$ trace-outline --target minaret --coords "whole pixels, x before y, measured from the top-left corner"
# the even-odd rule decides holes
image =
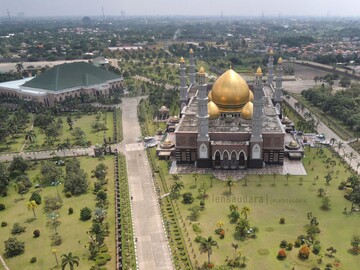
[[[248,165],[251,168],[263,168],[263,142],[262,133],[263,111],[263,89],[262,76],[263,74],[261,68],[259,67],[254,75],[256,75],[254,89],[253,113],[252,122],[252,130],[250,142],[250,157]]]
[[[188,96],[187,89],[188,89],[186,81],[187,79],[186,74],[186,70],[185,61],[183,57],[181,57],[179,61],[180,63],[180,88],[179,86],[180,92],[180,98],[179,102],[180,112],[181,113],[184,107],[187,106],[188,102]]]
[[[198,126],[197,149],[197,167],[202,168],[206,168],[211,167],[211,160],[209,157],[210,150],[209,152],[210,141],[208,131],[209,120],[208,109],[207,85],[205,81],[205,72],[203,67],[201,67],[198,72],[198,91],[197,95],[198,109],[197,120],[198,118]]]
[[[266,84],[268,85],[272,84],[273,80],[274,72],[274,64],[273,66],[274,59],[273,55],[274,53],[272,49],[271,49],[269,53],[269,57],[267,67],[268,65],[268,71],[267,80]]]
[[[277,71],[277,75],[275,88],[274,105],[278,115],[279,115],[280,118],[282,118],[282,97],[283,93],[282,80],[283,70],[282,65],[283,61],[281,57],[278,60]]]
[[[191,84],[195,85],[196,83],[196,79],[195,64],[195,60],[194,53],[192,49],[190,49],[189,54],[190,54],[189,65],[189,72],[190,84]]]

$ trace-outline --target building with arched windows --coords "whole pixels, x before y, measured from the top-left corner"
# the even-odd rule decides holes
[[[196,74],[194,52],[190,50],[189,69],[189,83],[187,80],[185,58],[180,58],[180,96],[179,105],[181,109],[180,121],[175,130],[175,151],[177,164],[195,164],[199,168],[230,169],[263,168],[266,164],[273,164],[282,165],[288,150],[286,146],[286,134],[284,126],[281,122],[282,112],[282,58],[278,61],[276,82],[273,86],[273,51],[270,52],[268,68],[268,74],[266,84],[263,83],[262,72],[260,66],[254,75],[255,79],[253,84],[248,84],[241,76],[231,68],[218,77],[213,85],[208,85],[206,81],[205,70],[201,67]],[[268,96],[264,88],[268,88],[274,95]]]
[[[108,95],[111,91],[122,87],[122,83],[123,79],[120,76],[106,70],[85,62],[75,62],[73,63],[67,63],[58,65],[53,67],[41,74],[35,77],[22,79],[22,80],[0,83],[0,94],[10,95],[29,100],[35,100],[48,106],[54,105],[54,103],[62,101],[68,97],[79,97],[85,94],[91,96]]]

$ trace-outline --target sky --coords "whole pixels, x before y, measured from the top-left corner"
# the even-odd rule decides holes
[[[92,16],[101,15],[103,6],[105,15],[120,15],[121,11],[125,11],[126,15],[145,15],[149,16],[160,15],[185,15],[194,16],[198,15],[213,16],[220,16],[221,12],[226,16],[261,16],[261,14],[268,16],[339,16],[343,17],[352,16],[360,16],[360,0],[301,0],[297,1],[291,0],[259,0],[255,1],[243,0],[129,0],[125,1],[119,0],[0,0],[0,17],[7,16],[8,10],[11,16],[16,16],[22,12],[27,16]]]

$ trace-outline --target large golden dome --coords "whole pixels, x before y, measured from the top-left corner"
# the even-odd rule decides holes
[[[221,112],[240,112],[242,107],[249,101],[250,97],[250,91],[248,86],[245,80],[237,73],[231,69],[222,74],[215,82],[212,88],[211,94],[212,100],[219,108]]]

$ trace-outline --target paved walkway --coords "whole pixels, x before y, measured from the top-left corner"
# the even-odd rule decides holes
[[[140,98],[123,99],[122,108],[123,114],[124,145],[118,149],[126,154],[127,166],[130,192],[133,198],[132,203],[134,226],[134,232],[137,239],[136,246],[136,250],[139,269],[153,270],[169,270],[174,269],[172,262],[168,243],[166,239],[158,202],[151,174],[146,152],[141,143],[137,143],[136,140],[141,134],[137,116],[137,105]]]
[[[4,260],[0,254],[0,261],[3,266],[5,270],[10,270],[7,266]]]

